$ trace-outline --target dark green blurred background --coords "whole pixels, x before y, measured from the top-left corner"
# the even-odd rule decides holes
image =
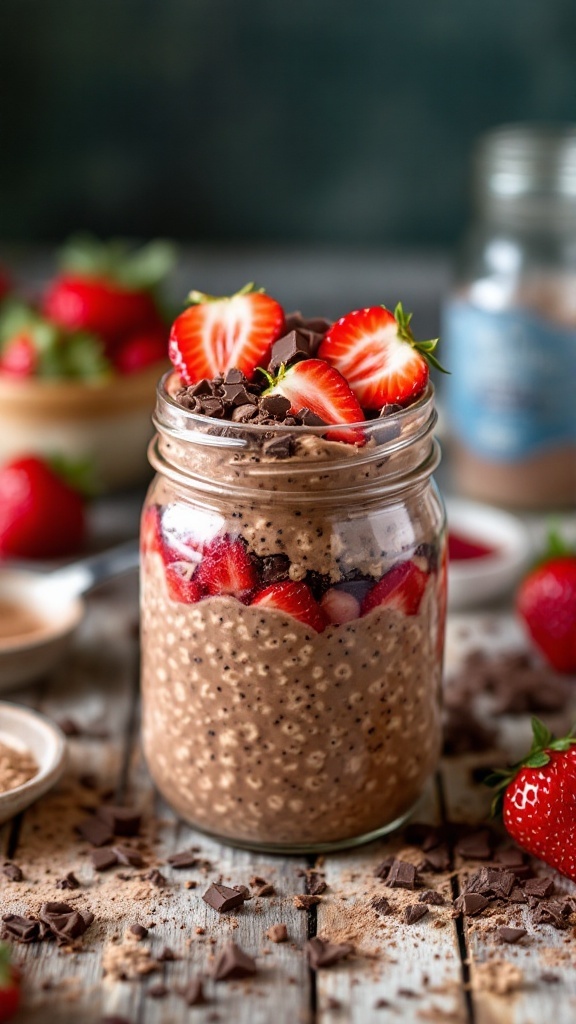
[[[381,245],[450,244],[459,234],[466,214],[465,189],[469,147],[480,130],[514,119],[568,120],[574,117],[576,92],[576,3],[572,0],[356,0],[56,0],[0,0],[0,241],[59,240],[74,229],[88,228],[102,235],[167,235],[190,241],[281,241]]]

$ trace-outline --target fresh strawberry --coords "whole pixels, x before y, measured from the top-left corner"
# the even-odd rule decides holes
[[[202,587],[192,576],[196,568],[194,564],[180,561],[171,563],[166,566],[166,580],[168,592],[172,600],[182,603],[189,604],[195,603],[202,597],[204,592]]]
[[[429,363],[443,370],[432,354],[438,339],[421,342],[415,340],[410,326],[411,314],[405,314],[399,302],[393,315],[385,306],[376,306],[354,311],[339,319],[327,332],[318,351],[318,356],[337,368],[346,379],[362,407],[366,409],[380,409],[386,405],[407,405],[425,390],[429,375]]]
[[[167,359],[167,347],[164,335],[154,332],[147,332],[133,335],[122,341],[116,347],[112,355],[112,361],[115,368],[122,374],[127,375],[138,372],[149,366]]]
[[[263,395],[280,395],[291,402],[290,412],[295,415],[304,409],[308,409],[327,424],[358,423],[364,420],[363,411],[343,376],[335,369],[320,359],[309,359],[297,363],[287,369],[282,368],[275,379],[270,377],[271,385]],[[362,430],[335,430],[327,432],[326,437],[331,440],[363,444],[365,439]]]
[[[160,554],[165,557],[166,547],[163,536],[161,510],[160,505],[154,504],[148,506],[142,514],[140,534],[140,543],[142,552],[152,552]]]
[[[9,1021],[14,1015],[18,1009],[20,1001],[20,971],[10,963],[11,955],[10,946],[6,943],[0,943],[0,1024]]]
[[[220,537],[209,543],[206,548],[195,577],[197,583],[211,595],[232,595],[241,600],[245,599],[257,584],[257,574],[244,545],[241,540],[234,540],[229,537]]]
[[[171,247],[162,242],[152,242],[138,250],[121,241],[101,243],[89,237],[81,236],[70,240],[62,255],[63,272],[49,285],[43,300],[43,312],[50,320],[70,330],[83,330],[96,334],[111,346],[127,335],[156,327],[161,320],[154,290],[165,277],[173,264],[174,254]]]
[[[279,303],[251,283],[230,297],[212,297],[196,291],[189,294],[190,305],[175,321],[171,330],[169,344],[169,357],[187,384],[192,384],[204,378],[210,378],[234,368],[243,372],[250,380],[259,366],[267,364],[272,344],[281,335],[284,324],[284,312]]]
[[[83,496],[75,490],[45,461],[35,456],[25,456],[13,460],[0,468],[0,558],[50,558],[75,553],[81,546],[85,532],[85,512]]]
[[[307,584],[303,582],[286,581],[273,584],[259,592],[253,599],[250,604],[274,609],[284,612],[320,633],[328,626],[328,620],[325,614],[314,598]]]
[[[32,376],[36,371],[38,360],[38,356],[31,333],[23,331],[16,334],[4,345],[0,357],[0,373],[13,377],[22,378]]]
[[[553,668],[560,672],[576,673],[576,555],[568,553],[547,558],[530,572],[520,585],[516,599],[516,607],[530,634],[535,645]]]
[[[532,718],[533,742],[528,757],[508,770],[499,768],[485,781],[496,788],[494,810],[501,802],[504,826],[519,845],[576,882],[576,737],[572,735],[556,740],[541,721]]]
[[[427,574],[409,559],[396,564],[390,569],[383,576],[366,595],[362,603],[361,612],[363,616],[378,606],[383,606],[394,609],[406,615],[415,615],[418,611],[428,578]]]

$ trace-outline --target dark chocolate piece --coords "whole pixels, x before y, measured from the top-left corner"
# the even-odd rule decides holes
[[[234,942],[228,942],[215,959],[212,975],[215,981],[242,979],[256,974],[257,969],[254,959],[247,954]]]
[[[41,936],[40,922],[35,919],[29,918],[14,914],[7,914],[2,917],[3,924],[2,937],[7,938],[22,943],[27,943],[40,940]]]
[[[221,389],[222,393],[222,398],[227,406],[236,407],[241,407],[247,405],[252,405],[257,408],[257,400],[255,396],[249,392],[243,384],[238,383],[236,384],[224,384]]]
[[[168,993],[168,989],[162,982],[158,982],[147,988],[146,995],[152,998],[156,999],[160,999],[165,997]]]
[[[149,933],[148,929],[139,923],[131,924],[128,930],[138,941],[145,939]]]
[[[264,455],[281,459],[290,457],[294,454],[295,442],[292,434],[284,434],[282,435],[273,437],[263,443],[262,450]]]
[[[315,970],[321,967],[328,967],[347,957],[353,950],[353,946],[347,943],[342,943],[338,944],[319,938],[317,935],[306,943],[306,948],[308,955],[310,967]]]
[[[223,418],[224,414],[224,403],[222,399],[217,397],[207,397],[202,399],[202,411],[206,416],[214,418]]]
[[[115,836],[132,837],[139,835],[141,820],[141,813],[130,807],[103,804],[96,811],[98,817],[109,826]]]
[[[248,422],[257,418],[258,416],[258,409],[256,405],[247,404],[238,406],[233,409],[231,418],[233,422]]]
[[[488,830],[484,829],[461,838],[456,845],[455,852],[465,859],[475,859],[486,860],[491,857],[493,844],[492,837]]]
[[[321,902],[321,897],[317,895],[305,894],[301,894],[293,897],[293,904],[298,909],[303,909],[307,910]]]
[[[568,926],[567,916],[563,904],[557,901],[551,901],[539,903],[534,911],[532,915],[532,919],[535,924],[550,924],[559,930],[565,930]]]
[[[457,917],[461,914],[465,916],[475,916],[481,913],[489,904],[489,900],[479,893],[471,892],[460,895],[454,902],[454,907],[453,916]]]
[[[419,902],[405,906],[403,917],[406,924],[411,924],[415,923],[429,913],[428,905]]]
[[[185,390],[193,397],[198,397],[206,395],[211,395],[212,389],[210,380],[204,378],[199,381]]]
[[[203,895],[202,898],[211,908],[221,913],[240,907],[245,901],[246,897],[243,892],[237,889],[214,883],[209,888]]]
[[[83,935],[94,920],[94,915],[88,911],[81,912],[64,903],[54,902],[49,902],[42,905],[38,916],[40,920],[46,927],[49,933],[55,937],[59,945],[69,944]]]
[[[289,579],[289,575],[290,561],[287,555],[283,554],[271,555],[262,557],[259,574],[262,584],[266,586]]]
[[[93,817],[85,818],[77,827],[77,832],[94,847],[101,847],[111,842],[113,838],[113,832],[109,825],[98,817]]]
[[[553,878],[544,877],[540,876],[535,878],[527,879],[524,883],[523,888],[526,895],[535,897],[538,899],[544,899],[549,897],[553,894],[555,889]]]
[[[483,867],[469,878],[462,891],[479,893],[488,898],[509,898],[516,884],[516,876],[511,872],[503,868],[493,868]]]
[[[504,926],[497,929],[496,933],[496,937],[499,942],[507,944],[515,944],[527,935],[527,930],[523,928],[516,928]]]
[[[254,895],[257,897],[269,897],[275,895],[275,889],[273,884],[266,883],[255,890]]]
[[[56,887],[60,889],[69,890],[79,889],[80,883],[73,872],[68,872],[65,876],[56,882]]]
[[[24,877],[22,871],[18,865],[10,862],[5,864],[2,869],[3,874],[11,881],[18,882],[22,881]]]
[[[192,868],[198,865],[199,861],[197,849],[191,849],[189,850],[184,850],[171,855],[167,858],[167,862],[172,868],[177,869]]]
[[[303,316],[299,311],[295,311],[286,316],[285,325],[286,332],[296,329],[304,328],[306,330],[320,334],[322,337],[332,325],[331,321],[322,317],[316,317],[308,318]]]
[[[143,859],[140,853],[137,851],[125,846],[116,846],[112,848],[112,852],[116,855],[117,864],[135,867],[142,867],[144,863]]]
[[[224,380],[224,384],[240,384],[247,385],[248,381],[243,372],[237,368],[231,368],[226,373]]]
[[[279,370],[282,364],[287,367],[292,365],[299,361],[310,358],[310,331],[304,331],[294,328],[273,343],[268,370],[274,374]]]
[[[442,872],[447,871],[450,866],[450,852],[448,846],[443,843],[426,852],[423,860],[420,866],[422,871]]]
[[[306,893],[310,895],[321,895],[327,890],[327,884],[324,878],[318,873],[310,870],[305,877],[305,885]]]
[[[175,961],[179,958],[170,947],[165,946],[156,957],[156,962],[171,962]]]
[[[106,848],[92,850],[90,855],[95,871],[102,872],[108,870],[118,864],[116,854],[112,849]]]
[[[265,934],[272,942],[279,943],[287,941],[288,935],[287,928],[284,923],[278,923],[269,927]]]
[[[302,407],[296,414],[297,418],[303,425],[311,427],[324,426],[328,423],[307,407]]]
[[[291,402],[281,395],[267,395],[262,398],[260,402],[260,408],[269,416],[282,420],[288,412],[290,408]]]
[[[428,889],[421,893],[418,898],[420,902],[430,905],[439,906],[445,904],[445,900],[441,893],[437,892],[438,891]]]
[[[384,897],[377,897],[372,900],[370,904],[372,908],[378,915],[383,916],[388,915],[391,911],[391,906],[388,900]]]
[[[394,862],[395,858],[391,856],[388,856],[381,862],[376,867],[374,872],[375,876],[383,880],[387,879],[391,868]]]
[[[144,876],[144,880],[148,880],[153,886],[158,887],[163,887],[167,885],[167,881],[165,877],[158,869],[152,869]]]
[[[392,864],[386,882],[389,887],[398,887],[410,890],[414,890],[417,886],[417,872],[415,867],[411,863],[404,861],[395,859]]]
[[[207,1001],[206,1000],[203,989],[203,983],[202,978],[197,977],[190,979],[182,993],[184,999],[188,1006],[196,1006],[205,1005]]]

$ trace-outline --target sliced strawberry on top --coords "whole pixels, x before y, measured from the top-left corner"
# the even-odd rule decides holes
[[[195,291],[189,294],[190,305],[175,321],[171,330],[169,342],[169,357],[187,384],[192,384],[204,378],[210,378],[234,368],[243,372],[248,379],[252,378],[258,366],[267,364],[272,344],[281,336],[285,320],[284,311],[278,302],[253,285],[249,284],[230,297],[214,297]]]
[[[171,599],[180,603],[191,604],[200,600],[204,592],[202,587],[193,576],[195,567],[192,563],[179,561],[168,564],[165,571],[168,592]]]
[[[241,540],[234,540],[229,537],[222,537],[214,540],[206,547],[203,558],[195,575],[195,581],[211,595],[231,595],[243,600],[254,589],[258,581],[256,570]]]
[[[270,585],[255,596],[251,602],[252,605],[266,607],[285,612],[297,619],[305,625],[309,626],[317,632],[322,632],[328,624],[328,618],[314,598],[307,584],[300,582],[286,581]]]
[[[423,571],[411,561],[407,560],[396,564],[388,571],[384,575],[366,595],[361,605],[361,615],[365,615],[376,607],[383,606],[397,610],[406,615],[414,615],[418,612],[429,575]]]
[[[335,424],[362,422],[365,418],[361,406],[341,373],[321,359],[309,359],[297,363],[287,369],[282,368],[275,379],[271,378],[271,385],[263,395],[280,395],[291,402],[290,411],[295,416],[304,408],[308,409],[326,423]],[[364,435],[362,430],[334,430],[327,433],[326,437],[331,440],[360,444],[364,443]]]
[[[339,319],[327,332],[318,351],[318,356],[337,368],[346,379],[361,405],[367,409],[379,409],[388,404],[407,405],[424,391],[429,377],[429,363],[441,370],[443,369],[433,355],[438,339],[420,342],[415,341],[410,325],[411,314],[405,314],[399,302],[393,315],[385,306],[376,306],[354,311]]]

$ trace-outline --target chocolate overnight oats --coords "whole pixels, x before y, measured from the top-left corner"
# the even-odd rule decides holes
[[[323,323],[283,320],[266,364],[280,375],[262,383],[237,366],[191,382],[181,366],[159,385],[155,423],[159,432],[149,454],[157,472],[144,509],[142,532],[143,734],[146,757],[157,786],[179,814],[196,827],[243,845],[290,851],[350,844],[394,827],[413,806],[436,765],[440,744],[439,702],[445,606],[444,516],[441,502],[430,476],[438,460],[432,387],[426,382],[405,407],[396,402],[372,415],[357,404],[346,380],[321,356],[330,332]],[[318,401],[313,393],[316,385],[325,389]],[[325,398],[337,377],[338,390]]]

